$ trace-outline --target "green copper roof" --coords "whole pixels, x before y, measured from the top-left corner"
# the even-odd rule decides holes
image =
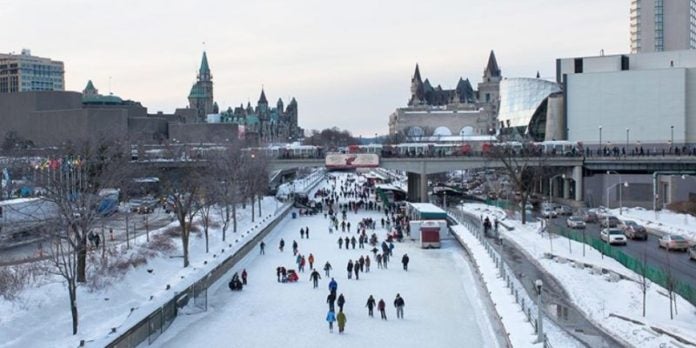
[[[199,70],[199,74],[203,75],[206,74],[210,74],[210,71],[207,58],[206,52],[204,50],[201,65]]]
[[[208,96],[204,88],[201,87],[199,83],[197,83],[192,86],[189,96],[189,97],[198,98],[204,98],[208,97]]]
[[[84,104],[112,105],[119,105],[123,103],[122,99],[120,97],[112,95],[83,95],[82,102]]]
[[[96,90],[96,89],[93,84],[91,80],[89,80],[86,87],[85,88],[86,91]]]

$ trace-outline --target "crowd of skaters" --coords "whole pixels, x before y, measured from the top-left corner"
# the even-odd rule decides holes
[[[366,244],[371,245],[373,256],[379,269],[386,269],[395,249],[394,240],[402,241],[404,231],[408,235],[408,218],[377,201],[371,199],[374,189],[365,184],[359,185],[353,180],[340,180],[334,176],[329,176],[327,180],[331,187],[318,190],[316,195],[321,201],[320,207],[325,219],[329,220],[329,234],[340,231],[349,234],[338,238],[339,249],[357,249],[364,249]],[[333,332],[333,322],[337,323],[339,334],[344,333],[347,317],[343,309],[346,302],[345,296],[341,293],[337,295],[338,283],[331,275],[333,267],[328,260],[323,267],[325,278],[330,280],[328,284],[329,294],[326,301],[329,307],[326,317],[331,332]],[[310,278],[314,290],[318,288],[321,275],[314,267],[315,259],[311,252],[307,257],[299,251],[299,243],[294,239],[292,243],[293,254],[298,271],[302,273],[309,262]],[[371,258],[367,253],[354,260],[349,259],[346,266],[347,279],[359,280],[360,273],[370,272]],[[355,235],[350,235],[352,226],[348,218],[348,213],[357,214],[361,209],[383,211],[385,216],[378,220],[363,217],[355,227]],[[379,312],[382,320],[387,320],[386,303],[382,297],[378,302],[371,294],[366,303],[369,317],[373,317],[375,306]],[[297,275],[283,266],[276,267],[277,282],[297,281]],[[393,302],[397,317],[403,319],[404,299],[397,293]],[[387,237],[380,244],[377,234],[373,232],[368,238],[367,230],[375,231],[379,221],[382,228],[388,230]],[[309,239],[309,226],[300,229],[300,239]],[[402,255],[403,270],[407,270],[409,259],[407,254]],[[285,241],[281,238],[279,242],[279,253],[284,251]],[[265,254],[265,244],[262,240],[260,244],[260,254]],[[296,279],[289,279],[292,274]],[[348,201],[344,203],[339,200]]]

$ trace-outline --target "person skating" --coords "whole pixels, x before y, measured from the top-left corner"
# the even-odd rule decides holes
[[[352,250],[353,249],[355,249],[356,243],[357,241],[355,237],[353,236],[351,239]]]
[[[313,266],[314,261],[314,257],[312,253],[310,253],[310,254],[307,259],[307,260],[309,264],[309,268],[311,269],[315,268]]]
[[[348,279],[351,279],[354,266],[352,260],[349,260],[347,266],[347,271]]]
[[[353,267],[355,275],[356,280],[359,280],[360,265],[358,260],[356,260]]]
[[[301,228],[300,231],[301,239],[304,239],[305,232],[303,228]]]
[[[279,265],[276,270],[277,272],[277,281],[280,282],[281,280],[281,268]]]
[[[364,272],[364,268],[365,260],[363,256],[361,256],[358,260],[360,271],[360,272]]]
[[[343,311],[343,307],[345,303],[345,299],[343,295],[344,294],[340,294],[338,298],[337,299],[337,304],[339,307],[339,311]]]
[[[297,255],[298,251],[298,244],[294,239],[293,242],[292,246],[293,250],[293,254],[294,256]]]
[[[334,311],[331,307],[327,313],[326,320],[329,324],[329,328],[331,333],[333,332],[333,324],[336,320],[336,316]]]
[[[407,254],[404,254],[402,258],[402,259],[403,268],[406,272],[408,269],[409,258]]]
[[[326,277],[330,277],[330,272],[332,269],[332,268],[331,264],[327,261],[323,268],[325,272]]]
[[[304,270],[306,262],[305,257],[302,255],[300,259],[299,268],[299,272],[304,272]]]
[[[265,254],[265,243],[262,241],[261,240],[259,247],[260,245],[260,253],[261,255]]]
[[[366,255],[365,258],[365,271],[368,272],[370,271],[370,261],[371,263],[369,255]]]
[[[344,243],[347,251],[349,248],[350,238],[346,236],[345,239],[345,243]]]
[[[243,285],[247,285],[247,273],[246,269],[243,269],[241,276],[242,282]]]
[[[279,248],[280,252],[283,252],[283,250],[285,243],[283,239],[281,239],[279,243]]]
[[[313,282],[313,288],[317,288],[318,286],[318,280],[321,279],[319,272],[315,269],[314,269],[310,275],[310,278]]]
[[[335,294],[337,290],[337,283],[334,278],[331,278],[331,280],[328,285],[329,291]]]
[[[383,268],[382,260],[382,256],[381,254],[377,254],[376,257],[378,268],[379,269]]]
[[[402,297],[397,293],[396,297],[394,301],[394,306],[396,307],[397,317],[403,319],[403,309],[405,305],[405,303]]]
[[[309,239],[309,228],[307,225],[305,228],[305,233],[306,239]]]
[[[339,237],[338,240],[339,249],[342,249],[343,242],[343,238]]]
[[[380,311],[381,319],[386,320],[387,320],[386,311],[385,313],[386,305],[383,299],[379,299],[381,300],[378,303],[378,310]]]
[[[338,312],[337,319],[336,319],[338,324],[339,334],[342,334],[344,331],[347,320],[346,316],[342,310],[342,309]]]
[[[336,294],[333,290],[327,297],[327,302],[329,305],[329,310],[334,312],[335,308]]]
[[[372,295],[370,295],[367,301],[366,306],[368,309],[368,315],[371,317],[373,317],[373,310],[376,304],[375,302],[376,302]]]

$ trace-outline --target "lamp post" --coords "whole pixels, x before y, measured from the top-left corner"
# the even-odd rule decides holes
[[[629,139],[630,129],[628,128],[626,128],[626,152],[630,151],[629,150]]]
[[[620,211],[620,215],[622,215],[622,187],[627,187],[629,186],[628,182],[619,182],[614,184],[607,188],[606,193],[606,197],[607,209],[609,209],[609,193],[611,189],[618,185],[619,187],[619,199]],[[608,214],[606,215],[607,221],[607,227],[608,225]]]
[[[672,125],[670,126],[671,132],[671,136],[670,147],[673,146],[674,146],[674,126]]]
[[[600,124],[598,128],[599,130],[599,146],[601,152],[602,149],[602,127]]]
[[[538,301],[537,305],[538,309],[537,326],[537,335],[538,333],[537,343],[541,343],[544,342],[543,326],[543,322],[542,318],[543,314],[543,306],[542,297],[543,283],[541,279],[537,279],[535,282],[535,286],[537,291],[538,297]]]

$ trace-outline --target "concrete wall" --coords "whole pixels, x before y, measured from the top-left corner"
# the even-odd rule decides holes
[[[175,139],[180,142],[190,143],[201,142],[223,142],[230,141],[238,138],[238,129],[236,124],[207,124],[203,123],[185,124],[169,123],[168,129],[169,137],[171,140]]]
[[[165,118],[157,117],[130,117],[128,120],[128,133],[130,139],[145,142],[155,142],[168,137],[168,122]]]
[[[686,138],[687,119],[692,120],[696,114],[687,114],[687,70],[682,68],[669,69],[599,73],[589,73],[569,75],[567,85],[567,120],[571,141],[581,141],[588,144],[597,144],[599,140],[599,126],[602,125],[602,141],[605,146],[609,142],[620,146],[626,142],[626,128],[629,128],[629,142],[634,145],[638,140],[642,144],[665,144],[670,140],[671,132],[670,125],[674,126],[674,143],[696,142],[696,138]]]

